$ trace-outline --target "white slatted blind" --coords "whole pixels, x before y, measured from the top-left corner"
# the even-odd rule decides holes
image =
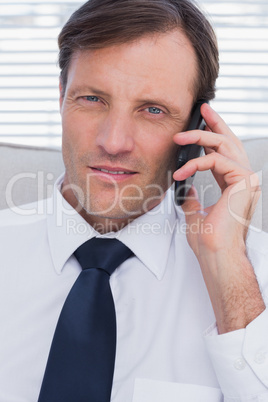
[[[236,134],[242,137],[263,136],[268,136],[268,0],[246,0],[234,1],[230,0],[220,1],[203,0],[202,4],[210,15],[218,37],[220,53],[220,76],[217,82],[217,93],[216,100],[213,105],[231,127]]]
[[[57,65],[57,36],[62,26],[72,12],[81,5],[82,1],[60,0],[5,0],[0,0],[0,141],[39,145],[60,146],[61,129],[58,108],[58,79],[59,71]],[[220,1],[204,0],[197,3],[208,13],[218,35],[221,58],[221,68],[216,101],[212,102],[214,107],[239,136],[268,136],[268,0],[232,0]]]

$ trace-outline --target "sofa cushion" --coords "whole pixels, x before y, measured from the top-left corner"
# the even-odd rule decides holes
[[[60,150],[44,148],[6,144],[2,143],[0,146],[0,169],[1,173],[0,184],[0,210],[15,205],[20,205],[50,196],[53,188],[53,184],[57,177],[64,171],[64,167]]]

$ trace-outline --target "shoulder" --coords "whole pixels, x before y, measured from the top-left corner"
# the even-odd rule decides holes
[[[12,239],[16,239],[22,243],[28,240],[32,237],[36,236],[36,234],[40,233],[41,227],[45,228],[47,219],[46,209],[44,206],[45,201],[41,200],[43,201],[33,203],[10,209],[0,210],[0,241],[2,246],[8,243]]]
[[[38,213],[41,207],[40,202],[26,205],[22,207],[10,210],[0,210],[0,233],[1,255],[1,276],[11,267],[17,267],[19,261],[19,266],[25,266],[25,262],[30,262],[31,258],[36,258],[38,253],[40,259],[43,251],[48,249],[43,245],[47,245],[47,213]]]

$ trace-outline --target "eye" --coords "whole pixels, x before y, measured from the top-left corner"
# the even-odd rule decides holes
[[[94,102],[99,102],[99,98],[96,96],[86,96],[84,97],[87,101]]]
[[[150,112],[148,113],[156,114],[160,114],[164,112],[160,109],[156,107],[149,107],[146,109]]]

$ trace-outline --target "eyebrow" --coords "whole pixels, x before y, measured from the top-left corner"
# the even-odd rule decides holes
[[[93,93],[97,95],[108,96],[109,96],[109,94],[101,90],[97,89],[93,87],[87,86],[80,86],[73,88],[70,92],[70,96],[73,96],[71,97],[78,95],[82,93],[84,93],[85,96],[87,92],[89,94]]]

